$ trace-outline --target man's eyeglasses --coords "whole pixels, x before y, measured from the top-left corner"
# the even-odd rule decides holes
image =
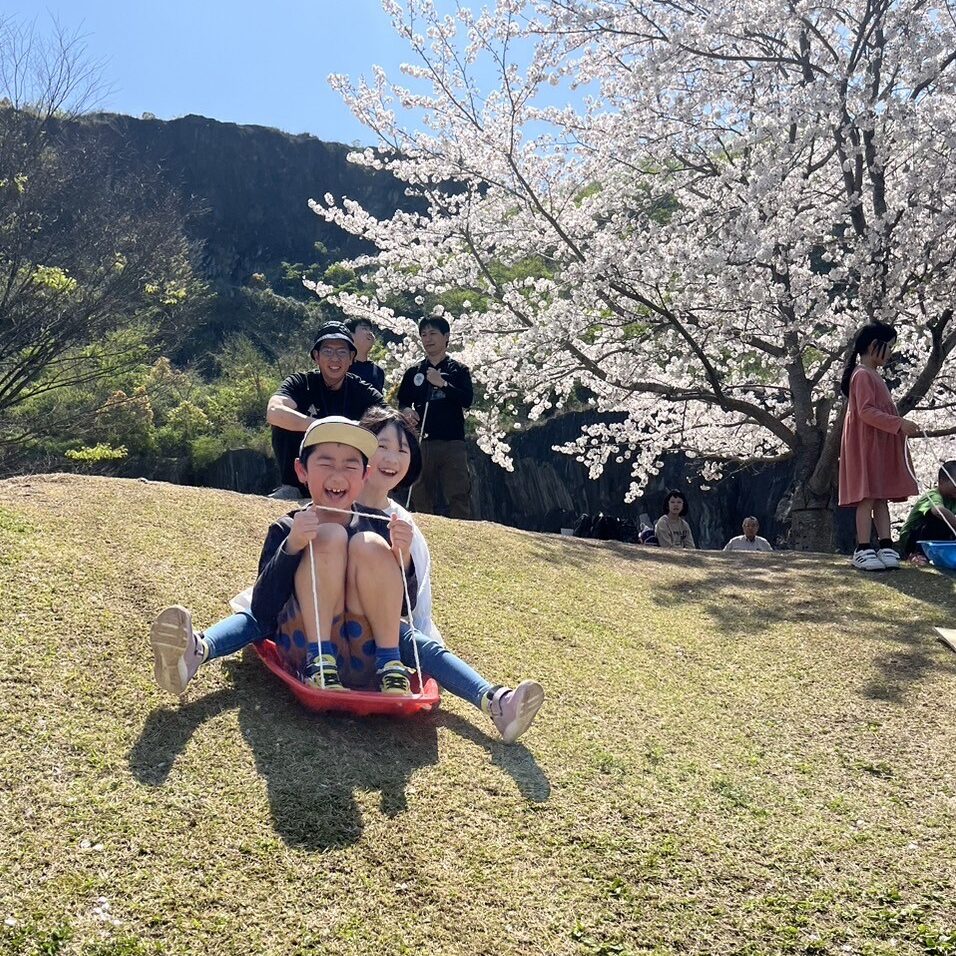
[[[351,350],[347,348],[343,348],[321,347],[319,350],[319,356],[329,359],[336,359],[343,360],[348,358],[351,354]]]

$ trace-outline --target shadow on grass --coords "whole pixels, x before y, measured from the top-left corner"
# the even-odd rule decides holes
[[[839,612],[846,621],[848,635],[894,645],[890,651],[880,648],[868,662],[874,672],[862,691],[869,698],[902,704],[908,687],[925,679],[932,672],[956,673],[956,665],[937,649],[933,627],[954,618],[953,581],[932,571],[910,568],[874,575],[827,563],[829,555],[727,555],[718,552],[680,560],[682,567],[703,569],[706,574],[654,585],[654,602],[677,613],[690,602],[708,613],[720,635],[746,639],[763,628],[784,624],[833,625]],[[861,584],[891,587],[925,606],[911,620],[890,619],[876,589],[862,596]],[[820,594],[820,578],[827,573],[831,576],[826,594]]]
[[[151,712],[128,758],[135,779],[152,786],[162,786],[197,728],[226,711],[237,710],[240,729],[252,752],[258,772],[266,782],[272,818],[277,833],[287,845],[313,851],[344,847],[359,841],[364,825],[354,793],[380,791],[381,811],[391,818],[407,808],[406,788],[416,769],[438,763],[437,726],[444,726],[489,750],[493,763],[510,774],[527,800],[545,801],[550,793],[549,782],[525,747],[500,745],[459,717],[442,711],[401,721],[378,717],[355,719],[344,715],[311,713],[301,708],[279,683],[256,662],[233,660],[224,663],[234,685],[178,707],[165,707]]]
[[[956,673],[956,659],[937,646],[934,626],[956,626],[956,589],[953,574],[932,569],[919,570],[911,567],[876,575],[850,570],[843,557],[810,553],[740,554],[700,551],[679,551],[617,542],[538,535],[532,548],[536,560],[584,572],[597,573],[607,568],[609,558],[623,560],[633,566],[635,578],[650,582],[652,600],[660,607],[679,615],[691,604],[710,616],[715,630],[722,636],[746,640],[762,629],[778,625],[833,625],[840,615],[850,634],[883,643],[868,662],[873,674],[861,691],[869,698],[902,704],[909,687],[927,678],[930,673]],[[910,620],[891,620],[880,601],[878,588],[861,597],[862,584],[888,587],[923,605]],[[641,575],[648,564],[681,569],[681,575]],[[825,595],[820,593],[821,578],[828,577]]]

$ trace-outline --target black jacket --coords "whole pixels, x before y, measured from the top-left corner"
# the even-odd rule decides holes
[[[447,356],[436,366],[432,366],[427,358],[406,370],[398,392],[399,407],[413,407],[423,421],[422,440],[464,440],[464,410],[473,403],[473,388],[469,368],[463,364]],[[442,373],[448,384],[444,389],[439,389],[427,382],[426,373],[429,367],[435,367]]]

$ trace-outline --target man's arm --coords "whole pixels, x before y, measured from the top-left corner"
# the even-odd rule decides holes
[[[280,394],[275,394],[270,398],[267,409],[266,419],[268,424],[295,432],[305,432],[316,419],[297,410],[295,400]]]
[[[468,368],[459,362],[444,375],[446,385],[444,389],[446,396],[464,408],[469,408],[473,401],[473,386]]]
[[[935,505],[930,509],[932,514],[956,528],[956,515],[941,504]]]
[[[402,378],[397,395],[397,401],[400,408],[404,408],[411,407],[415,398],[412,380],[417,366],[412,366],[405,371]]]

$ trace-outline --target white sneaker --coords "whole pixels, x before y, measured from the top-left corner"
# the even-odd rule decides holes
[[[544,701],[545,694],[541,686],[537,682],[526,680],[513,689],[501,688],[496,692],[490,703],[490,715],[505,744],[513,743],[527,731]]]
[[[154,655],[154,675],[157,683],[163,690],[178,696],[185,692],[186,687],[205,659],[204,648],[193,631],[190,612],[182,606],[172,606],[163,610],[154,621],[151,630],[151,642]]]
[[[852,557],[851,562],[853,567],[859,570],[868,571],[882,571],[886,569],[886,565],[879,558],[876,551],[871,548],[855,551]]]
[[[896,569],[900,568],[901,564],[900,558],[898,552],[892,548],[882,548],[876,552],[878,558],[883,565],[885,569]]]

